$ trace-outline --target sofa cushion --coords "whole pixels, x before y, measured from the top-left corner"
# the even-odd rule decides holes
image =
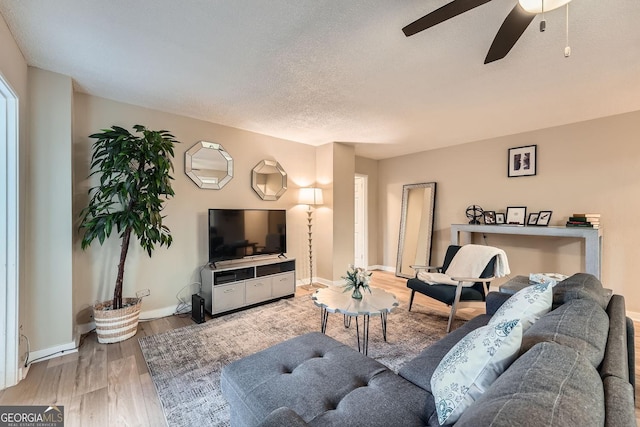
[[[636,426],[636,419],[634,397],[634,389],[630,383],[619,378],[610,376],[605,378],[603,382],[605,394],[605,406],[606,410],[605,423],[606,426]]]
[[[444,424],[454,423],[460,416],[495,380],[511,363],[516,357],[521,344],[522,332],[522,326],[519,320],[510,320],[496,324],[490,324],[479,328],[471,332],[456,344],[444,357],[433,374],[431,382],[439,423]]]
[[[433,373],[442,359],[451,349],[455,345],[470,332],[478,328],[487,324],[491,316],[487,315],[480,315],[475,317],[423,350],[420,354],[408,362],[399,370],[398,374],[402,377],[425,390],[431,393],[431,380]]]
[[[607,313],[609,317],[609,329],[608,338],[605,355],[600,371],[603,378],[610,376],[618,377],[626,381],[630,380],[629,374],[630,366],[634,365],[634,361],[629,359],[625,299],[620,295],[613,295],[607,308]]]
[[[344,425],[352,416],[371,426],[382,426],[386,420],[397,419],[402,425],[419,426],[428,425],[428,420],[435,415],[435,405],[431,394],[404,380],[380,363],[321,333],[315,332],[296,337],[231,363],[223,368],[221,375],[221,388],[232,409],[232,418],[237,425],[256,426],[275,410],[286,405],[308,424]],[[362,402],[376,402],[374,411]]]
[[[480,426],[506,427],[517,426],[559,426],[600,426],[604,424],[605,413],[603,385],[597,371],[586,358],[570,348],[551,342],[541,342],[517,359],[469,409],[460,418],[455,427]]]
[[[524,332],[541,316],[546,313],[551,309],[552,301],[552,288],[549,283],[532,285],[522,289],[515,294],[501,305],[488,324],[495,324],[514,319],[520,319],[521,324]]]
[[[607,305],[607,300],[604,289],[601,282],[593,275],[585,273],[577,273],[560,282],[554,287],[553,296],[553,302],[554,308],[574,299],[590,299],[597,303],[605,310]]]
[[[538,343],[544,341],[550,341],[570,347],[586,357],[594,367],[598,368],[604,357],[609,329],[609,318],[603,309],[594,301],[587,299],[572,300],[541,317],[523,336],[521,353],[525,352]]]

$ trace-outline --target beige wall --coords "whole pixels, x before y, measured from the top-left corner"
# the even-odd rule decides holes
[[[302,278],[307,259],[306,213],[303,207],[297,205],[298,188],[315,182],[315,148],[310,146],[175,115],[76,93],[75,97],[73,165],[74,173],[74,195],[73,218],[77,227],[78,214],[87,201],[86,194],[89,187],[88,170],[91,142],[87,135],[115,124],[130,129],[135,124],[142,124],[151,129],[169,129],[181,143],[176,147],[174,163],[175,169],[173,185],[176,195],[166,203],[166,224],[171,230],[174,241],[170,248],[158,248],[150,259],[136,244],[131,246],[125,272],[124,295],[133,295],[136,291],[148,288],[152,294],[143,301],[143,312],[177,305],[176,293],[187,299],[198,289],[196,283],[200,281],[199,270],[208,261],[207,232],[207,209],[212,208],[274,208],[288,210],[288,254],[297,259],[298,279]],[[102,247],[96,243],[85,252],[80,250],[79,236],[75,234],[74,255],[74,313],[80,312],[97,300],[110,298],[115,280],[119,242],[114,237]],[[234,159],[234,177],[222,190],[204,190],[197,187],[184,173],[184,152],[199,140],[221,143]],[[277,201],[262,201],[251,188],[251,169],[263,159],[277,160],[288,174],[289,190]]]
[[[316,172],[317,180],[316,185],[323,189],[323,205],[316,208],[313,214],[313,230],[312,228],[313,250],[314,276],[325,279],[330,282],[333,280],[333,267],[332,250],[334,245],[333,224],[334,220],[333,209],[333,195],[334,175],[333,158],[334,144],[326,144],[316,148]]]
[[[28,158],[29,170],[27,230],[26,236],[28,264],[26,281],[32,301],[36,303],[30,312],[27,331],[33,351],[58,345],[66,345],[73,347],[73,323],[71,310],[72,292],[72,228],[73,222],[71,217],[72,199],[71,187],[72,181],[71,147],[72,133],[72,83],[69,77],[36,68],[29,67],[29,134],[31,154]]]
[[[354,202],[355,192],[354,188],[355,166],[355,152],[353,147],[338,143],[334,143],[332,161],[334,174],[333,197],[333,234],[334,238],[332,250],[333,267],[332,280],[337,281],[344,275],[349,265],[354,263],[354,237],[355,209]]]
[[[450,223],[466,223],[465,207],[477,203],[486,210],[505,211],[507,206],[527,206],[529,212],[553,210],[551,225],[563,225],[573,212],[601,212],[604,232],[602,281],[605,285],[626,296],[627,310],[640,312],[640,291],[634,280],[640,234],[640,227],[635,224],[635,213],[640,210],[640,143],[640,111],[564,126],[551,128],[379,161],[380,233],[380,264],[394,267],[397,247],[402,184],[436,181],[437,187],[433,261],[441,261],[450,239]],[[520,237],[486,235],[486,244],[503,247],[507,251],[513,275],[535,272],[554,272],[572,274],[583,269],[584,245],[579,239]],[[507,148],[538,144],[538,160],[537,175],[532,177],[506,178]]]
[[[353,147],[338,143],[331,143],[320,146],[316,150],[317,185],[323,188],[324,205],[318,207],[314,213],[314,229],[313,233],[314,263],[317,267],[317,276],[327,282],[339,282],[346,271],[349,264],[354,264],[354,195],[355,155]]]

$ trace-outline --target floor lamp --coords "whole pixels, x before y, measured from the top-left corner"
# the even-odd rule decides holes
[[[308,286],[313,287],[313,261],[312,238],[312,218],[313,208],[323,204],[323,196],[321,188],[309,187],[311,188],[301,188],[299,194],[299,204],[307,205],[308,207],[307,213],[308,227],[308,240],[309,262],[309,278],[310,282]]]

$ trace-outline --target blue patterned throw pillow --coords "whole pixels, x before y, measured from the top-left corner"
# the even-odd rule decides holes
[[[436,369],[431,379],[431,385],[436,405],[438,420],[441,425],[455,423],[462,414],[498,377],[515,360],[521,344],[522,336],[522,326],[518,319],[512,319],[493,325],[486,325],[471,332],[458,342],[444,357]]]
[[[502,306],[498,309],[489,322],[489,324],[496,324],[502,322],[507,319],[520,319],[522,324],[523,333],[543,315],[551,310],[553,299],[553,287],[548,283],[532,285],[522,289],[504,302]]]

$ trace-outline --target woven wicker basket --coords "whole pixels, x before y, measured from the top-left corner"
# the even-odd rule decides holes
[[[137,330],[142,299],[138,298],[123,298],[123,308],[114,310],[109,308],[113,305],[112,300],[94,304],[94,318],[96,325],[96,331],[98,338],[98,342],[107,344],[123,341],[135,335]]]

